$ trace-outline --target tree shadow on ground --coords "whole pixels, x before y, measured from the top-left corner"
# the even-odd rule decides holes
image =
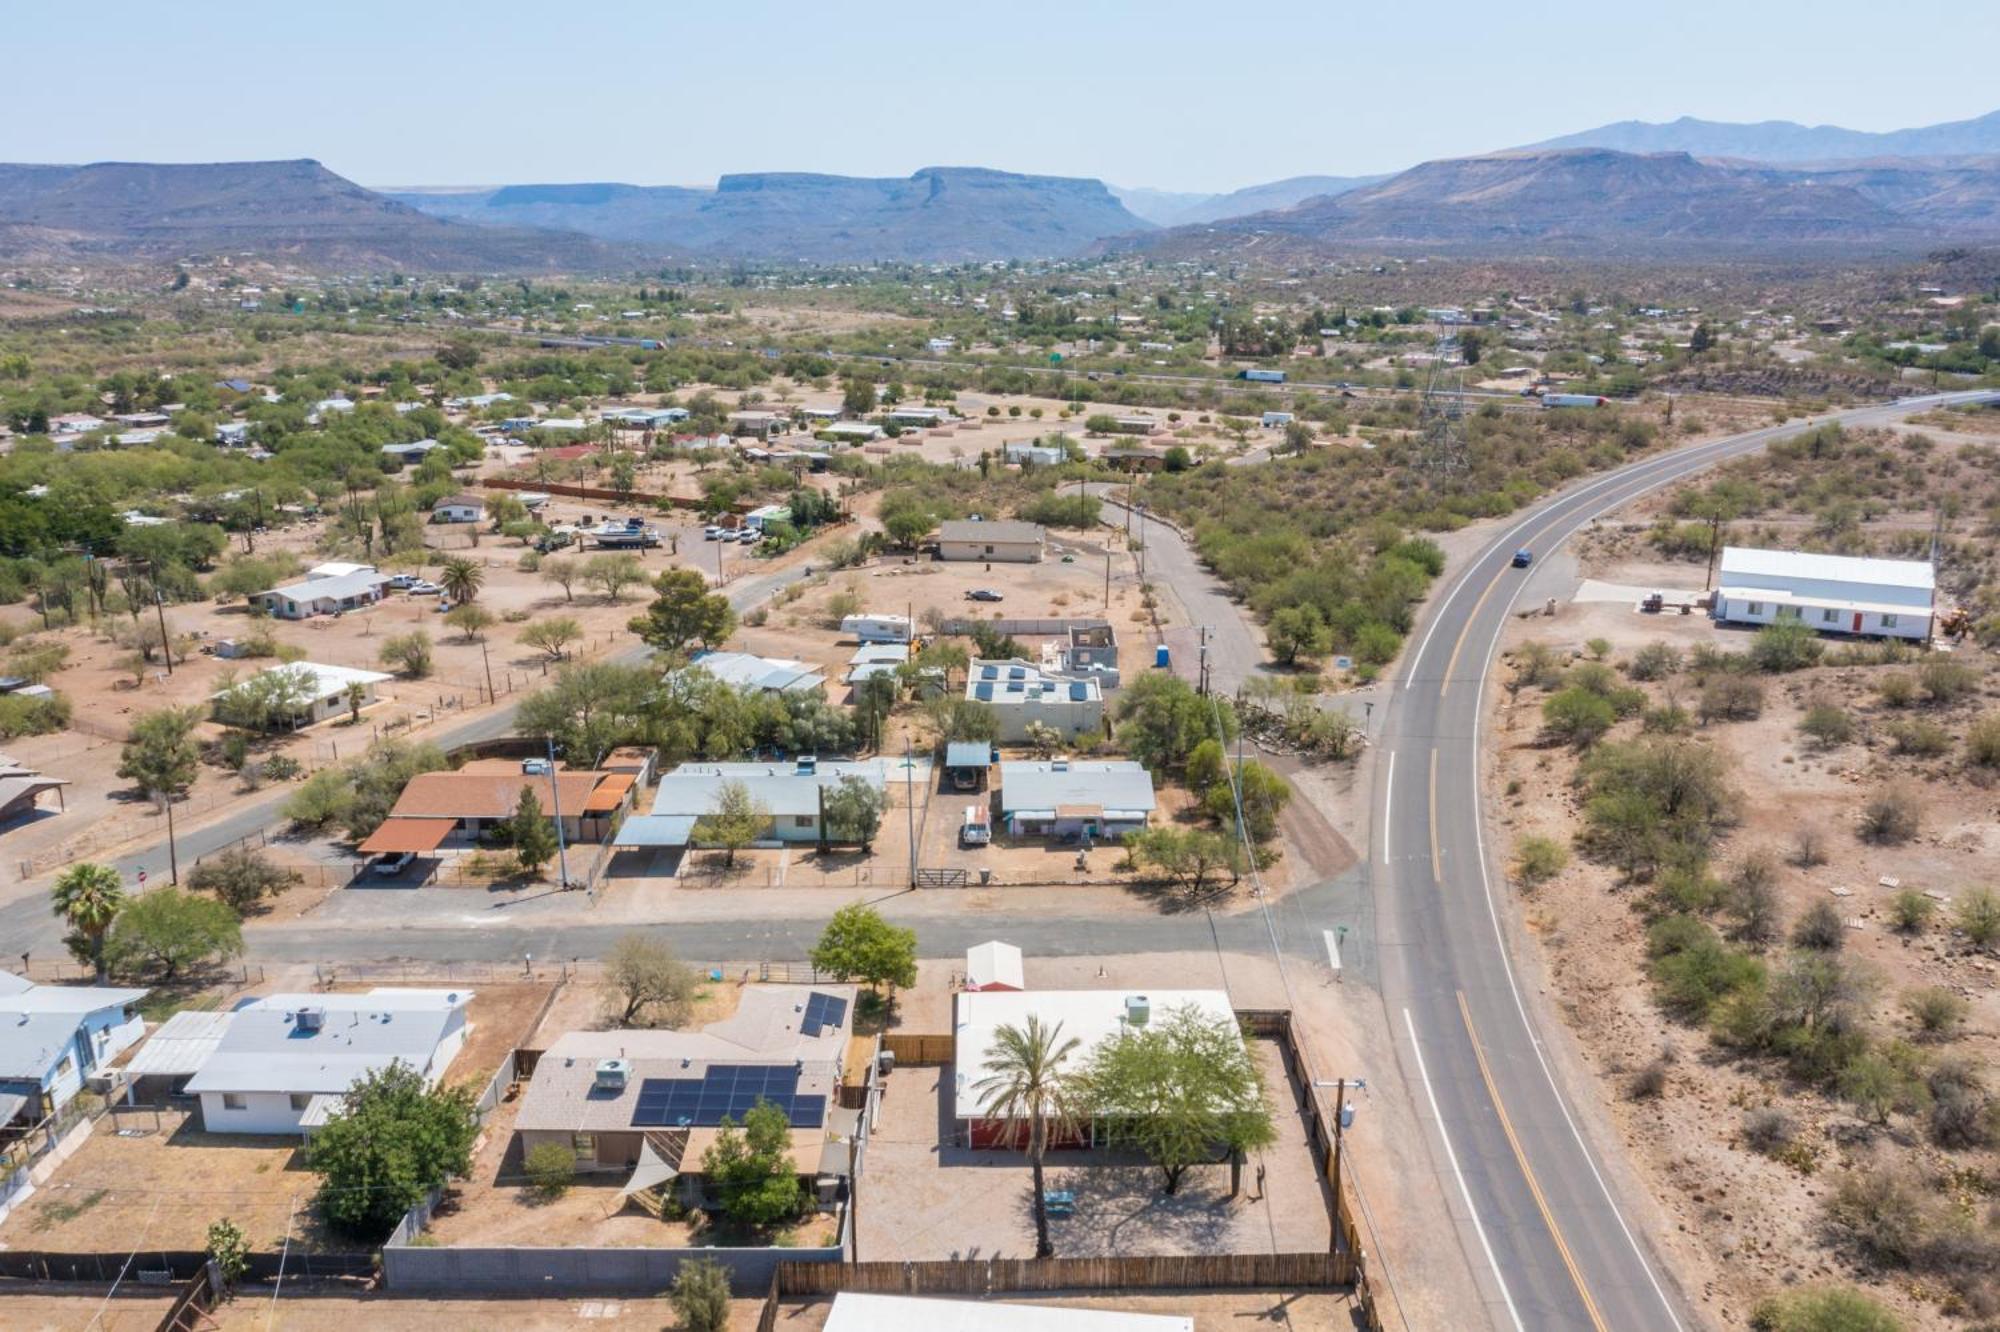
[[[1117,1158],[1101,1163],[1069,1164],[1066,1158],[1057,1158],[1047,1176],[1047,1189],[1072,1193],[1076,1201],[1072,1216],[1050,1218],[1051,1235],[1059,1256],[1111,1256],[1141,1253],[1206,1253],[1230,1251],[1229,1239],[1243,1204],[1227,1196],[1227,1167],[1199,1167],[1188,1170],[1176,1194],[1164,1193],[1162,1172],[1149,1164]],[[1020,1214],[1032,1234],[1034,1207],[1031,1181],[1025,1181],[1019,1195]]]

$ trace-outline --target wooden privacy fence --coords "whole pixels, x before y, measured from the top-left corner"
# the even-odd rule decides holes
[[[108,1284],[124,1278],[143,1285],[155,1280],[190,1280],[206,1267],[209,1255],[197,1250],[143,1250],[103,1253],[0,1250],[0,1278],[28,1281]],[[322,1280],[372,1277],[377,1268],[376,1254],[364,1252],[314,1252],[295,1247],[288,1251],[260,1251],[248,1253],[245,1280],[270,1281],[282,1272],[285,1280]]]
[[[890,1032],[882,1035],[882,1049],[893,1055],[897,1066],[935,1066],[952,1062],[955,1056],[954,1036],[949,1035]]]
[[[821,1296],[844,1291],[878,1294],[978,1296],[1030,1292],[1152,1289],[1156,1290],[1334,1288],[1353,1283],[1353,1266],[1347,1254],[1307,1252],[1303,1253],[1082,1257],[1077,1258],[956,1260],[838,1264],[780,1263],[775,1272],[775,1291],[780,1297]]]

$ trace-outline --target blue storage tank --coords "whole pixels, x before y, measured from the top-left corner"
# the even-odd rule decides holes
[[[1169,668],[1170,661],[1170,651],[1168,645],[1163,643],[1156,646],[1155,655],[1155,667],[1161,669]]]

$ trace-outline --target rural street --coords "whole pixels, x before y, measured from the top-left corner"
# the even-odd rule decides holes
[[[1500,865],[1506,848],[1486,843],[1481,815],[1480,734],[1483,688],[1498,641],[1530,574],[1509,567],[1516,548],[1531,548],[1538,566],[1575,531],[1642,494],[1807,428],[1793,422],[1659,455],[1577,484],[1522,514],[1436,590],[1401,666],[1378,749],[1370,851],[1386,1004],[1407,1078],[1430,1125],[1433,1155],[1446,1195],[1459,1203],[1460,1240],[1496,1326],[1534,1332],[1552,1328],[1681,1329],[1684,1307],[1603,1174],[1545,1057],[1538,1021],[1517,980],[1501,919],[1510,912]],[[1877,425],[1948,401],[1995,397],[1979,393],[1932,396],[1818,416],[1811,424]]]

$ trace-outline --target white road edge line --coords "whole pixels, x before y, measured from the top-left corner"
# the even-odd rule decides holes
[[[1385,866],[1391,863],[1390,842],[1391,837],[1396,751],[1391,749],[1388,760],[1382,821],[1381,854],[1382,862]]]
[[[1437,1129],[1463,1200],[1516,1332],[1525,1332],[1525,1327],[1515,1306],[1465,1181],[1436,1099],[1422,1054],[1410,1010],[1405,1006],[1403,1013],[1411,1047]]]

